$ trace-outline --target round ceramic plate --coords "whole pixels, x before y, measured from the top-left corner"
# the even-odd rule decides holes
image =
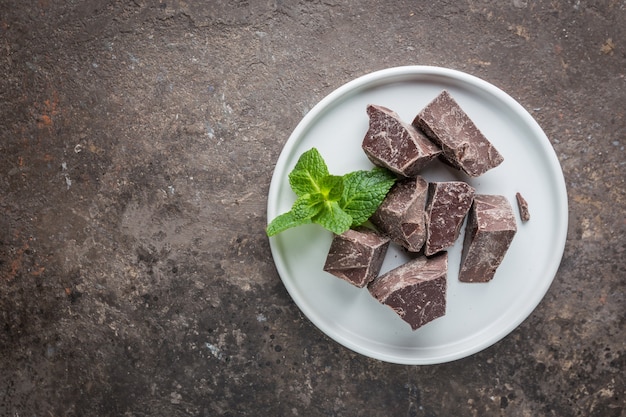
[[[354,170],[373,168],[360,146],[369,124],[366,108],[368,104],[382,105],[396,111],[404,121],[410,123],[418,112],[445,88],[504,157],[504,163],[479,177],[471,179],[435,160],[421,173],[429,181],[465,180],[480,193],[505,195],[514,207],[518,222],[518,231],[493,280],[488,283],[460,283],[458,277],[463,232],[453,247],[449,248],[447,314],[414,331],[388,307],[381,304],[364,289],[360,289],[322,270],[333,235],[318,225],[307,225],[290,229],[270,238],[270,246],[278,272],[287,290],[302,312],[324,333],[347,348],[376,359],[399,364],[431,364],[447,362],[468,356],[490,346],[507,335],[529,316],[546,293],[558,269],[565,245],[568,214],[566,188],[559,162],[547,137],[531,115],[511,97],[496,87],[476,77],[450,69],[420,66],[407,66],[388,69],[365,75],[342,86],[320,101],[300,122],[288,140],[276,164],[268,196],[268,221],[289,210],[296,198],[288,183],[288,175],[302,153],[314,147],[320,151],[332,174],[341,175]],[[385,272],[408,260],[404,252],[391,245],[380,273]],[[528,201],[531,217],[527,223],[520,220],[515,199],[517,191]]]

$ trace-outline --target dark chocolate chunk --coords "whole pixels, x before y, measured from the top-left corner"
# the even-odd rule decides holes
[[[458,279],[463,282],[488,282],[494,277],[496,270],[500,265],[517,231],[516,221],[511,205],[504,196],[496,195],[486,195],[476,194],[468,216],[463,249],[461,259],[461,265]]]
[[[516,199],[520,215],[521,221],[525,222],[530,220],[530,214],[527,202],[519,192],[517,192],[516,195]]]
[[[426,238],[425,219],[425,209],[428,187],[428,183],[420,176],[397,181],[394,185],[370,220],[381,232],[390,237],[392,241],[412,252],[418,252],[422,247]]]
[[[441,147],[443,152],[442,156],[449,164],[463,171],[472,177],[476,177],[497,166],[503,162],[503,158],[496,148],[492,145],[448,92],[445,90],[432,101],[417,115],[412,124],[423,131],[430,139]]]
[[[448,263],[447,252],[443,252],[431,258],[421,255],[406,263],[374,279],[367,288],[371,294],[380,302],[390,307],[405,321],[415,330],[437,318],[442,317],[446,311],[447,267]]]
[[[334,235],[324,267],[324,270],[361,288],[365,286],[379,274],[390,240],[373,230],[363,227],[348,230],[340,235]]]
[[[409,124],[403,122],[397,113],[383,106],[367,105],[367,112],[369,119],[369,128],[362,142],[362,148],[374,165],[384,167],[401,176],[408,177],[416,176],[427,164],[441,153],[441,149],[433,143],[422,133]]]
[[[459,236],[461,227],[466,215],[471,207],[475,191],[469,184],[459,181],[450,181],[448,182],[434,182],[429,184],[428,199],[426,210],[426,230],[425,255],[429,256],[434,254],[453,245]]]

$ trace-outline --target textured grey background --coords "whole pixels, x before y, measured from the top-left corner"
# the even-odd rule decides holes
[[[0,416],[520,416],[625,416],[625,318],[626,170],[626,2],[622,1],[351,1],[26,1],[0,0],[0,383]],[[357,355],[327,338],[304,317],[287,294],[275,270],[264,231],[266,198],[273,167],[286,139],[304,114],[328,93],[353,78],[383,68],[409,64],[434,65],[466,71],[502,88],[527,108],[547,133],[562,163],[569,194],[569,232],[562,265],[545,299],[528,319],[505,339],[472,357],[436,366],[398,366]]]

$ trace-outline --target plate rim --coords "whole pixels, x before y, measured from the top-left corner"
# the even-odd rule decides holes
[[[523,106],[500,88],[476,76],[458,70],[436,66],[418,65],[408,65],[383,69],[365,74],[343,84],[322,98],[298,123],[285,143],[276,162],[268,193],[267,218],[268,224],[277,214],[278,200],[276,196],[280,190],[287,163],[293,151],[307,131],[327,110],[329,106],[340,104],[346,97],[373,86],[396,82],[401,78],[408,80],[416,80],[430,76],[434,76],[477,87],[504,102],[514,111],[539,139],[542,153],[550,160],[549,167],[558,191],[557,201],[561,207],[557,212],[566,214],[559,217],[556,229],[561,233],[555,235],[556,246],[554,251],[559,254],[554,256],[544,274],[550,277],[542,280],[543,286],[535,291],[536,295],[525,309],[512,320],[500,331],[465,349],[452,353],[411,358],[373,351],[358,344],[334,331],[330,332],[325,328],[314,312],[305,307],[293,283],[286,279],[287,271],[282,259],[277,259],[277,244],[274,238],[268,238],[273,260],[279,276],[291,298],[300,310],[321,332],[344,347],[368,357],[386,362],[407,365],[428,365],[445,363],[471,356],[493,345],[511,333],[530,316],[544,298],[558,272],[565,248],[568,224],[568,199],[564,175],[555,150],[544,132],[537,122]],[[487,325],[478,333],[484,333],[502,318]]]

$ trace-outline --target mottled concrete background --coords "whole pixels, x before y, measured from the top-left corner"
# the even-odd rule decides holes
[[[0,0],[0,416],[8,416],[574,416],[626,416],[625,369],[626,186],[626,2],[622,0],[396,1],[201,1]],[[324,96],[352,78],[383,68],[409,64],[436,65],[465,71],[501,87],[528,109],[547,133],[562,163],[569,194],[569,232],[561,268],[543,302],[519,328],[497,344],[469,358],[434,366],[396,366],[357,355],[329,339],[304,317],[288,295],[275,270],[264,229],[268,187],[276,159],[296,123]]]

